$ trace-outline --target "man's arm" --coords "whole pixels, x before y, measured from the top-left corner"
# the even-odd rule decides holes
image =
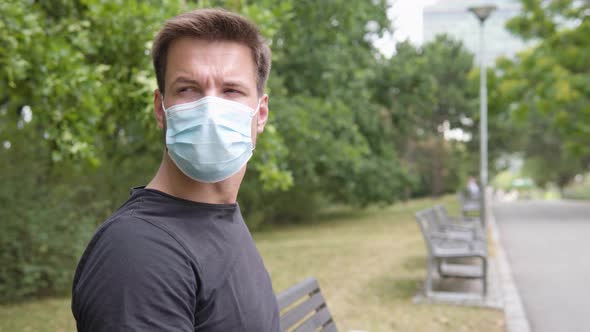
[[[72,299],[72,310],[76,319],[78,331],[194,331],[194,315],[196,302],[197,284],[196,272],[182,246],[165,231],[145,221],[131,217],[122,217],[106,227],[98,239],[91,244],[81,260],[75,281]]]

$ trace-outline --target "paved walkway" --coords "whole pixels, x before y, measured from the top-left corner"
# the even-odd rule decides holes
[[[495,203],[492,207],[500,233],[502,243],[506,253],[533,332],[576,331],[590,331],[590,203],[566,201],[519,201],[515,202]]]

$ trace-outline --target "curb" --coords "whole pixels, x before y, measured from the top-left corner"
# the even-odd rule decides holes
[[[512,276],[512,272],[505,251],[501,244],[500,237],[495,219],[490,205],[488,205],[488,223],[491,236],[496,252],[499,275],[503,297],[504,306],[505,326],[507,332],[529,332],[531,331],[528,319],[524,310],[521,298]]]

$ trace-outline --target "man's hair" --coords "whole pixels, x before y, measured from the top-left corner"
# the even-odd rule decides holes
[[[271,64],[271,51],[255,24],[242,16],[222,9],[198,9],[180,15],[171,19],[166,22],[155,38],[152,49],[152,57],[159,90],[163,95],[165,91],[165,77],[168,51],[172,42],[183,37],[195,38],[210,41],[227,41],[241,43],[250,48],[256,69],[256,79],[257,91],[260,96],[263,92],[269,75]]]

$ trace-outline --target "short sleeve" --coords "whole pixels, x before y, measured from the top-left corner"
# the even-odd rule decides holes
[[[170,235],[164,230],[146,221],[131,217],[124,217],[117,220],[112,220],[110,225],[103,230],[101,234],[97,233],[81,259],[75,276],[72,298],[72,311],[76,319],[78,331],[106,332],[127,331],[194,331],[194,317],[197,289],[197,273],[184,248]]]

